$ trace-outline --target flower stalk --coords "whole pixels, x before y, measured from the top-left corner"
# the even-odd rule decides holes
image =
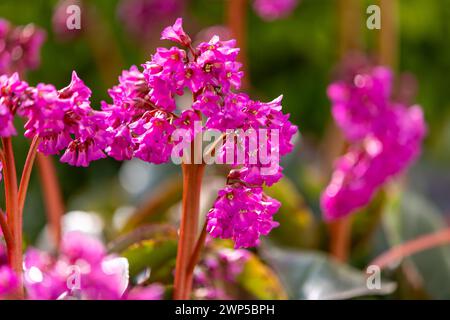
[[[23,219],[23,210],[31,174],[37,151],[37,147],[39,143],[39,138],[35,137],[32,141],[24,166],[19,187],[17,183],[17,176],[14,155],[11,138],[2,138],[3,150],[1,159],[3,164],[5,187],[6,209],[6,217],[0,211],[0,223],[7,246],[8,255],[8,259],[11,267],[18,276],[18,282],[17,298],[23,298],[24,293],[23,288],[23,281],[22,277],[23,269],[23,258],[22,251],[23,235],[22,231]]]
[[[38,152],[37,161],[43,196],[46,209],[47,218],[56,247],[59,248],[62,233],[61,228],[61,219],[65,209],[61,190],[52,158]]]
[[[450,243],[450,227],[442,230],[435,233],[429,234],[424,235],[417,238],[398,245],[391,248],[386,252],[383,253],[371,262],[369,265],[377,265],[380,269],[384,269],[399,262],[403,259],[411,256],[420,252],[427,250]]]
[[[175,273],[174,292],[174,299],[179,300],[185,300],[189,298],[192,286],[192,272],[189,268],[189,264],[198,238],[198,227],[201,187],[202,178],[204,173],[205,164],[194,164],[192,160],[191,163],[182,163],[183,183],[182,212],[180,227],[179,239]]]
[[[247,7],[248,5],[247,0],[228,0],[227,5],[226,18],[228,27],[231,32],[233,38],[236,39],[238,47],[240,47],[240,57],[239,59],[242,64],[244,73],[247,75],[242,79],[244,88],[248,87],[249,81],[249,74],[247,71],[247,61],[246,32],[247,28],[246,25]]]
[[[5,215],[3,211],[1,209],[0,211],[0,227],[3,234],[4,239],[6,243],[6,246],[8,251],[12,250],[13,240],[11,232],[7,223]]]
[[[39,143],[39,137],[37,136],[33,138],[30,146],[24,166],[18,192],[18,209],[20,221],[20,225],[22,225],[23,212],[26,196],[31,175],[32,170],[36,156],[37,152],[37,148]]]
[[[207,223],[205,222],[199,237],[195,245],[193,252],[189,261],[187,272],[187,277],[186,282],[188,286],[189,284],[189,291],[191,290],[191,286],[192,284],[195,267],[198,263],[200,261],[201,253],[204,247],[207,234]]]
[[[360,51],[361,47],[361,29],[354,27],[361,24],[362,19],[361,12],[361,3],[357,0],[346,1],[341,0],[337,2],[337,9],[339,17],[339,55],[341,60],[345,59],[348,55]],[[345,216],[329,224],[330,238],[330,245],[329,249],[332,256],[339,261],[345,262],[348,258],[351,244],[352,221],[350,216]],[[332,169],[334,160],[340,153],[348,147],[344,141],[344,137],[333,122],[330,126],[327,135],[325,150],[327,160],[326,163],[326,171]]]
[[[22,264],[23,260],[22,253],[22,235],[21,218],[19,217],[18,198],[18,188],[14,155],[11,138],[7,137],[2,139],[3,151],[3,156],[2,160],[3,162],[4,178],[6,205],[6,219],[11,235],[10,247],[8,249],[8,259],[11,267],[17,275],[19,281],[17,294],[18,298],[23,298]]]

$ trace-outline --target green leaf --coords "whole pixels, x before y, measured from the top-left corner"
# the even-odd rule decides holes
[[[251,254],[250,258],[247,261],[241,274],[237,278],[239,285],[247,292],[257,299],[267,300],[274,299],[286,299],[287,296],[276,274],[255,255]]]
[[[410,192],[405,192],[401,198],[399,193],[390,192],[392,196],[390,200],[384,216],[384,228],[386,232],[389,243],[393,246],[416,238],[422,235],[431,234],[443,229],[447,226],[444,220],[435,207],[420,195]],[[450,283],[450,245],[444,245],[418,253],[406,259],[418,274],[422,285],[425,290],[432,298],[439,299],[450,299],[450,292],[447,287],[442,284]]]
[[[129,267],[130,277],[134,277],[149,267],[151,271],[150,276],[151,281],[166,279],[171,277],[171,271],[173,268],[177,250],[177,238],[176,231],[173,227],[166,225],[149,225],[143,226],[128,234],[121,237],[110,245],[110,251],[119,253],[129,260]]]
[[[323,299],[348,299],[368,296],[389,294],[393,292],[396,287],[395,283],[381,281],[380,289],[369,289],[367,285],[367,275],[361,271],[336,261],[321,252],[309,251],[282,250],[271,246],[269,250],[264,250],[263,254],[273,267],[280,277],[288,291],[290,299],[306,299],[310,300]]]
[[[319,241],[319,234],[318,225],[315,220],[312,213],[307,206],[303,198],[293,183],[289,179],[285,177],[280,182],[264,191],[270,196],[275,198],[280,201],[282,205],[278,213],[274,216],[275,220],[279,222],[280,226],[272,231],[270,236],[273,241],[284,246],[303,248],[312,248],[317,246]]]

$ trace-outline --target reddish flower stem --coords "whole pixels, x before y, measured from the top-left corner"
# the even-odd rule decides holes
[[[361,28],[357,27],[361,25],[362,18],[361,3],[359,0],[340,0],[335,3],[337,4],[339,39],[339,55],[341,60],[346,58],[350,53],[359,51],[361,47]],[[330,253],[336,260],[346,262],[350,253],[352,225],[352,216],[345,216],[338,220],[329,224],[330,238]],[[332,170],[334,160],[340,153],[345,152],[347,147],[342,134],[333,122],[328,129],[325,147],[326,163],[326,171]]]
[[[11,232],[7,223],[5,215],[3,211],[1,209],[0,212],[0,226],[6,243],[7,249],[8,251],[12,250],[13,242],[13,240]]]
[[[381,269],[383,269],[395,262],[412,255],[422,251],[430,249],[445,244],[450,243],[450,227],[441,231],[431,234],[420,236],[420,237],[402,244],[393,247],[387,251],[388,252],[383,253],[370,263],[370,265],[377,265]]]
[[[20,224],[22,227],[23,212],[25,201],[32,170],[36,156],[39,139],[36,135],[33,139],[30,146],[24,166],[22,173],[21,179],[18,192],[18,210],[19,214]]]
[[[207,228],[207,223],[205,220],[205,222],[199,237],[197,241],[190,259],[189,262],[187,269],[186,290],[190,292],[192,288],[193,276],[193,272],[194,274],[195,267],[199,261],[200,260],[201,252],[202,251],[204,246],[207,233],[206,226]]]
[[[188,300],[190,296],[192,277],[188,269],[190,260],[194,251],[194,247],[197,239],[201,186],[202,179],[205,167],[205,164],[194,164],[192,160],[190,164],[182,163],[183,181],[182,214],[181,219],[175,274],[174,289],[174,299],[179,300]]]
[[[227,9],[226,14],[227,24],[232,36],[232,38],[236,39],[237,45],[240,49],[239,54],[239,59],[242,64],[242,68],[244,72],[245,76],[242,80],[243,82],[242,84],[243,88],[247,88],[249,83],[249,74],[247,71],[247,52],[246,39],[247,35],[246,30],[246,22],[247,8],[248,4],[247,0],[227,0]]]
[[[330,254],[337,260],[343,262],[347,261],[350,249],[351,241],[351,229],[352,221],[351,216],[347,216],[340,219],[329,224],[330,234]]]
[[[56,246],[59,247],[61,239],[61,219],[65,210],[64,203],[55,167],[53,163],[53,159],[38,152],[37,160],[43,197],[46,210],[47,219],[50,225],[51,230]]]
[[[381,11],[381,28],[378,32],[378,60],[379,64],[389,66],[392,68],[396,68],[397,64],[398,46],[398,29],[397,25],[398,5],[397,0],[378,0]]]
[[[5,186],[6,206],[7,221],[12,235],[12,243],[11,250],[8,250],[8,257],[11,268],[16,272],[19,282],[17,294],[17,298],[23,298],[23,287],[22,272],[23,274],[22,265],[23,261],[22,252],[22,230],[21,219],[19,215],[18,204],[18,188],[14,155],[11,138],[2,138],[4,156],[2,160],[3,162],[3,166]]]

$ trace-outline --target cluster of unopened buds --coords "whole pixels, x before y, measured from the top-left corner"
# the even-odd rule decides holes
[[[376,192],[387,180],[403,170],[418,156],[426,130],[422,109],[419,105],[409,106],[392,100],[393,74],[387,67],[375,67],[366,72],[355,75],[351,82],[339,81],[332,84],[328,87],[328,95],[332,103],[332,114],[336,123],[343,133],[349,144],[348,152],[336,161],[333,175],[330,183],[323,193],[321,203],[326,219],[335,219],[346,215],[368,204]]]

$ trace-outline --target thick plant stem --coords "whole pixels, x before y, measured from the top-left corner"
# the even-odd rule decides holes
[[[188,264],[187,270],[187,274],[186,285],[188,289],[188,291],[191,291],[191,289],[195,267],[198,263],[200,259],[201,253],[204,247],[205,242],[207,234],[207,230],[206,229],[207,225],[206,220],[196,243],[192,254]]]
[[[8,251],[12,250],[13,246],[13,240],[12,235],[6,220],[5,214],[0,210],[0,226],[2,233],[3,231],[3,236],[5,240],[7,248]]]
[[[198,236],[198,227],[200,200],[202,178],[204,173],[205,164],[190,164],[182,163],[183,181],[182,211],[176,264],[174,288],[174,299],[179,300],[184,300],[189,299],[192,285],[192,276],[188,274],[189,265]]]
[[[36,156],[38,143],[40,138],[36,137],[32,141],[27,156],[22,173],[21,179],[18,192],[18,208],[20,223],[22,226],[24,203],[25,205],[26,196],[31,175],[32,170]]]
[[[343,262],[347,261],[350,249],[351,241],[351,232],[352,216],[346,216],[329,224],[331,242],[330,240],[330,254],[337,260]]]
[[[397,0],[379,0],[379,4],[381,11],[381,28],[378,32],[378,60],[379,64],[391,67],[391,68],[395,69],[397,65],[398,45],[398,38],[397,15],[398,10],[397,7],[398,5]]]
[[[61,239],[61,219],[65,209],[61,190],[53,161],[51,157],[38,153],[38,159],[37,159],[44,202],[48,221],[56,246],[59,247]]]
[[[11,250],[8,250],[8,258],[11,267],[17,275],[19,283],[17,293],[17,298],[23,298],[23,282],[22,275],[23,271],[22,266],[23,262],[22,251],[22,227],[18,204],[18,188],[14,155],[11,138],[2,138],[3,150],[4,154],[3,161],[3,166],[5,185],[6,207],[7,220],[12,236],[12,245]]]
[[[361,49],[361,28],[357,27],[362,25],[362,8],[361,1],[357,0],[339,0],[337,3],[339,39],[339,56],[341,60],[348,58],[348,55],[358,53]],[[351,242],[352,218],[348,215],[338,220],[329,224],[330,238],[330,254],[337,260],[344,262],[348,259]],[[346,151],[346,146],[343,135],[333,122],[329,127],[327,131],[324,148],[325,158],[325,173],[332,170],[334,159],[341,153]]]
[[[247,18],[246,20],[248,1],[246,0],[228,0],[227,5],[226,16],[227,24],[233,38],[237,40],[237,45],[240,49],[238,60],[242,63],[243,69],[245,76],[242,84],[244,88],[247,88],[249,83],[249,74],[246,69],[248,65],[247,62],[247,45],[246,47],[247,39],[246,24]]]
[[[362,31],[360,26],[363,26],[363,19],[362,15],[363,11],[362,0],[339,0],[336,2],[339,21],[338,19],[339,55],[340,59],[346,58],[348,54],[357,53],[361,50],[362,44]]]

